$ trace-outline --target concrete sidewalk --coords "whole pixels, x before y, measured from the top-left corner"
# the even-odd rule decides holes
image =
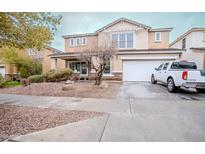
[[[186,141],[191,142],[198,141],[205,141],[205,131],[204,116],[197,115],[193,116],[159,115],[128,114],[111,113],[110,115],[82,121],[61,126],[41,131],[12,138],[8,141],[46,141],[57,142],[61,141],[72,142],[142,142],[146,141],[169,142],[175,141],[179,142]]]
[[[71,110],[90,111],[103,112],[110,113],[114,112],[114,113],[118,112],[122,113],[130,111],[129,106],[129,102],[128,100],[114,99],[105,99],[85,98],[64,97],[60,97],[40,96],[18,95],[10,94],[0,94],[0,104],[15,105],[25,106],[50,108],[54,108]]]
[[[9,139],[8,141],[20,141],[27,142],[25,141],[34,142],[44,141],[47,142],[67,142],[65,141],[74,142],[97,142],[101,141],[102,136],[104,131],[104,128],[108,119],[108,115],[104,115],[104,116],[96,118],[80,121],[81,122],[72,123],[65,125],[49,129],[20,136]]]

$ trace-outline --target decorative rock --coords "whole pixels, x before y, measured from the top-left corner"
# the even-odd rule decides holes
[[[104,82],[103,83],[102,82],[100,86],[99,84],[99,88],[101,89],[105,89],[108,88],[108,84]]]
[[[74,82],[75,81],[68,80],[64,83],[67,85],[68,84],[73,84]]]
[[[63,92],[64,91],[74,90],[75,89],[73,85],[64,85],[62,88]]]

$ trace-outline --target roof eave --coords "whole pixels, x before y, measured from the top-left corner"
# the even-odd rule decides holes
[[[162,32],[167,31],[165,32],[170,32],[174,29],[172,28],[154,28],[156,29],[151,29],[148,31],[155,32]]]
[[[84,34],[79,34],[69,35],[65,35],[61,37],[65,39],[70,38],[81,37],[92,36],[96,36],[98,34],[96,33],[86,33]]]
[[[97,33],[101,32],[106,29],[112,26],[113,25],[114,25],[121,21],[125,21],[132,24],[142,27],[146,29],[150,29],[152,28],[148,26],[137,22],[132,20],[130,20],[126,18],[120,18],[114,21],[109,24],[108,24],[105,26],[95,31],[95,33]]]
[[[64,53],[64,52],[58,49],[54,48],[50,46],[46,46],[47,49],[53,50],[58,52],[59,53]]]

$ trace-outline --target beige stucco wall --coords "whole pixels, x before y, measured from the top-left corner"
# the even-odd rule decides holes
[[[200,69],[205,69],[204,66],[204,54],[205,52],[199,51],[195,51],[189,50],[191,51],[183,52],[182,57],[183,61],[184,60],[194,61],[197,65],[199,70]]]
[[[134,34],[134,49],[148,49],[148,30],[145,29],[129,23],[127,22],[120,22],[104,30],[98,34],[98,42],[100,47],[105,41],[103,40],[111,39],[111,35],[115,33],[122,32],[133,32]]]
[[[6,64],[0,63],[0,67],[1,66],[5,67],[5,74],[16,74],[17,72],[17,71],[14,65],[8,64]]]
[[[42,73],[44,74],[50,70],[51,68],[51,63],[49,55],[51,54],[51,50],[49,49],[44,49],[42,52],[43,56],[42,63]]]
[[[149,46],[148,44],[149,48],[153,49],[152,48],[154,49],[159,48],[169,48],[169,32],[161,32],[161,40],[160,42],[156,42],[155,39],[155,32],[149,32],[149,36],[148,34],[149,38]]]
[[[6,67],[5,68],[5,74],[16,74],[17,72],[17,71],[14,65],[10,64],[6,64],[1,61],[0,62],[0,66]]]
[[[50,60],[50,69],[61,69],[66,68],[66,61],[58,58],[50,58],[49,62]]]
[[[52,59],[48,56],[53,53],[52,52],[50,49],[45,49],[42,51],[43,55],[42,64],[43,74],[44,74],[50,70],[50,69],[65,68],[65,60],[57,59],[57,63],[55,68],[55,66],[54,59]]]
[[[85,36],[87,39],[86,45],[78,46],[73,46],[75,47],[70,46],[70,39],[66,39],[64,40],[65,42],[65,52],[77,52],[75,51],[79,52],[79,51],[87,49],[96,47],[98,44],[98,40],[97,36]]]

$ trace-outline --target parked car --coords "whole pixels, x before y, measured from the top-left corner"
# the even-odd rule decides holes
[[[205,92],[205,70],[198,70],[195,62],[185,61],[175,61],[171,62],[166,62],[162,64],[157,68],[155,68],[155,70],[153,74],[151,76],[151,82],[152,84],[156,84],[158,82],[166,83],[168,91],[172,93],[175,92],[178,88],[183,87],[188,89],[191,88],[197,88],[195,89],[199,92]]]

